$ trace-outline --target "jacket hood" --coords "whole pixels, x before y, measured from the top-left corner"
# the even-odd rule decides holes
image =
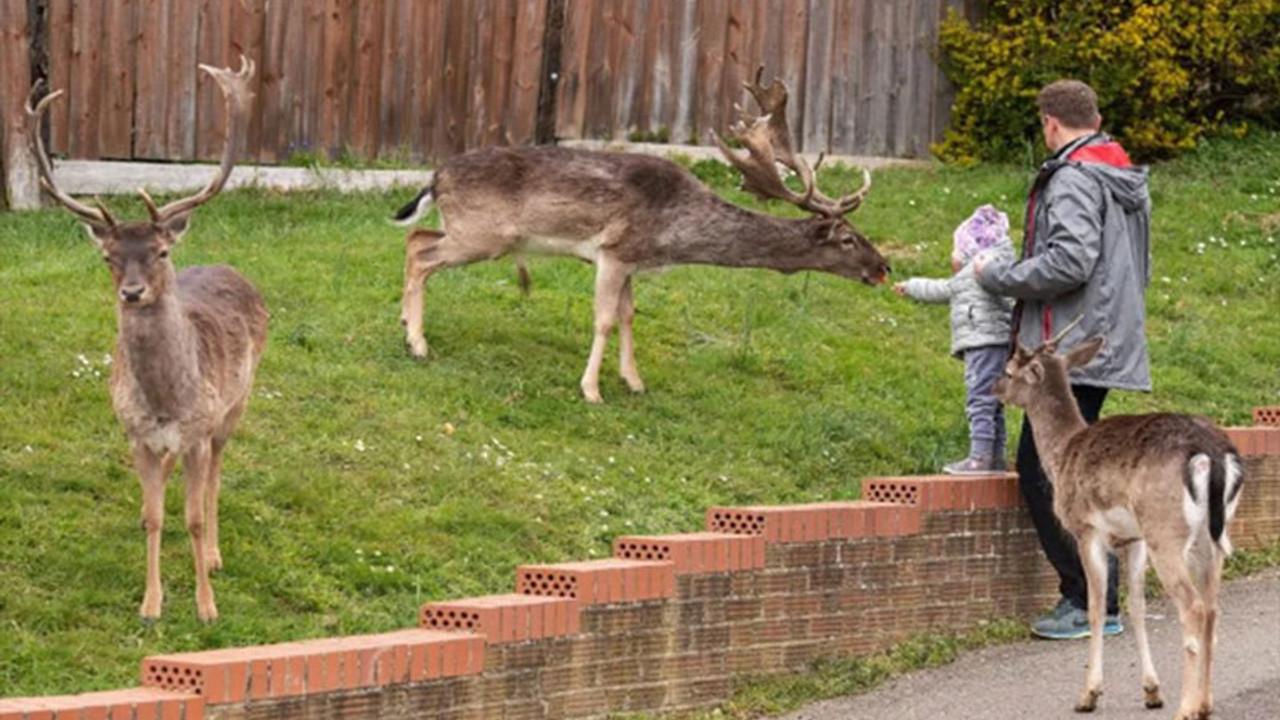
[[[1144,210],[1150,206],[1150,200],[1147,168],[1138,166],[1118,167],[1106,164],[1086,161],[1074,164],[1095,179],[1110,192],[1119,204],[1128,212]]]

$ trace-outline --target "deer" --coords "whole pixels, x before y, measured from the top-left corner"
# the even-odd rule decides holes
[[[1225,434],[1207,418],[1167,413],[1111,416],[1087,426],[1070,392],[1068,376],[1072,369],[1086,366],[1106,343],[1104,337],[1096,336],[1059,355],[1057,345],[1081,318],[1077,319],[1034,351],[1018,345],[994,391],[999,400],[1026,409],[1037,448],[1054,490],[1054,513],[1078,543],[1087,583],[1090,642],[1086,683],[1074,708],[1080,712],[1093,711],[1102,692],[1103,633],[1108,551],[1124,549],[1127,563],[1129,613],[1136,636],[1146,708],[1164,706],[1146,634],[1144,582],[1148,559],[1177,607],[1183,637],[1183,670],[1178,720],[1203,720],[1212,712],[1211,665],[1215,645],[1219,587],[1224,560],[1233,550],[1225,528],[1235,513],[1245,478],[1239,454]]]
[[[116,295],[117,335],[109,384],[113,409],[129,440],[133,464],[142,485],[142,527],[146,536],[146,587],[139,613],[145,622],[159,619],[164,601],[159,567],[166,481],[181,456],[186,489],[185,519],[194,558],[198,619],[209,623],[219,616],[208,574],[223,567],[218,538],[218,500],[224,447],[249,402],[256,370],[266,344],[268,315],[261,295],[248,280],[228,266],[195,266],[176,271],[169,254],[187,230],[194,210],[216,196],[226,184],[244,134],[245,116],[254,96],[248,86],[256,66],[242,56],[239,72],[199,65],[217,84],[224,96],[226,120],[222,159],[213,179],[195,194],[158,207],[144,188],[139,191],[151,219],[119,222],[100,200],[88,207],[58,189],[39,130],[48,107],[63,91],[57,90],[36,102],[44,83],[35,83],[25,108],[42,188],[60,205],[79,219],[110,270]]]
[[[815,179],[822,155],[811,168],[792,148],[786,117],[787,87],[779,80],[762,85],[760,67],[753,82],[744,84],[762,111],[754,118],[746,113],[728,131],[748,152],[742,156],[717,134],[712,135],[725,158],[744,175],[743,187],[759,198],[784,200],[809,213],[805,218],[782,218],[753,212],[721,199],[681,166],[666,159],[635,154],[568,149],[554,146],[500,147],[464,153],[442,162],[429,185],[395,214],[396,223],[413,226],[433,205],[439,208],[441,230],[416,228],[407,233],[400,319],[411,356],[421,359],[429,352],[422,328],[425,281],[439,270],[513,255],[525,289],[528,283],[523,258],[529,254],[575,257],[595,265],[593,342],[579,388],[588,403],[600,403],[599,375],[609,335],[617,326],[621,377],[633,393],[645,392],[634,358],[632,276],[637,272],[688,264],[765,268],[788,274],[813,269],[872,285],[884,283],[891,267],[873,245],[845,217],[860,206],[871,186],[870,173],[864,169],[861,188],[835,199],[819,191]],[[803,188],[795,192],[785,182],[779,164],[797,175]]]

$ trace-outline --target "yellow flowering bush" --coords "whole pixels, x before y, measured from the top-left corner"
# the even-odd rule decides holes
[[[1039,121],[1034,100],[1041,87],[1060,78],[1083,79],[1097,91],[1104,127],[1140,159],[1166,157],[1193,146],[1205,132],[1227,128],[1242,134],[1253,123],[1280,124],[1280,0],[990,0],[983,18],[974,26],[953,10],[940,31],[940,65],[956,90],[951,126],[933,152],[946,161],[962,163],[1017,157],[1040,148]]]

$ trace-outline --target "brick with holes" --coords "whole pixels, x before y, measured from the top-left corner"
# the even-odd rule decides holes
[[[1010,473],[995,473],[990,475],[976,476],[933,475],[925,476],[875,477],[865,479],[863,483],[863,495],[866,500],[916,506],[926,510],[969,510],[1015,506],[1010,503],[1012,496],[1006,490],[1011,486],[1016,487],[1017,475]]]
[[[1252,414],[1254,426],[1263,426],[1280,427],[1280,406],[1269,406],[1267,407],[1257,407],[1253,409]]]
[[[578,603],[574,598],[525,594],[507,594],[424,604],[420,612],[419,627],[429,630],[454,631],[471,631],[484,635],[489,643],[519,642],[568,635],[571,627],[569,617],[578,613]]]
[[[667,561],[650,561],[608,559],[602,560],[546,565],[520,566],[517,571],[517,593],[525,595],[536,595],[577,599],[582,606],[658,599],[674,595],[674,563]]]
[[[715,532],[702,532],[656,536],[625,536],[614,539],[614,556],[622,559],[672,561],[676,574],[715,573],[764,567],[764,540],[762,536]]]

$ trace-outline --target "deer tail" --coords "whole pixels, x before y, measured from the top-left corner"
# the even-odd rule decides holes
[[[393,221],[396,225],[405,226],[413,224],[428,212],[434,200],[434,185],[428,185],[414,199],[399,209],[394,216]]]
[[[1184,478],[1184,515],[1194,534],[1195,528],[1207,522],[1210,539],[1226,555],[1231,555],[1232,547],[1225,528],[1234,515],[1244,479],[1244,473],[1237,454],[1231,451],[1217,456],[1201,452],[1194,455],[1188,461]]]

